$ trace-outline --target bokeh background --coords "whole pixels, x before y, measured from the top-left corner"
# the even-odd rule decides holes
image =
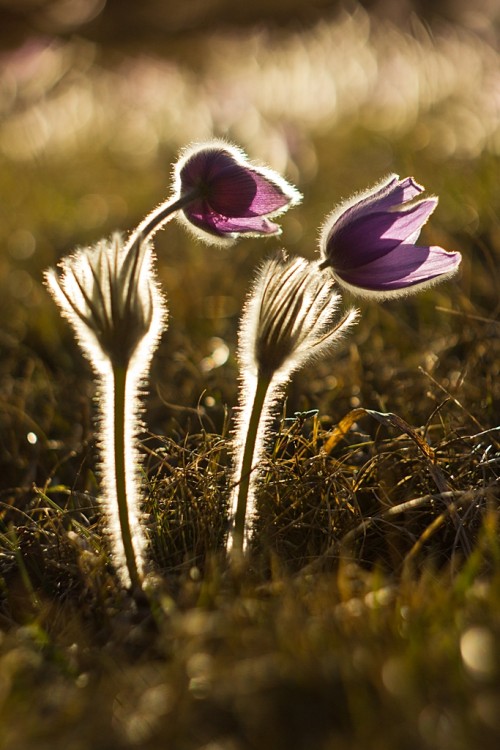
[[[432,376],[445,388],[458,389],[466,373],[475,406],[494,420],[498,405],[485,397],[486,377],[479,364],[494,355],[486,342],[497,337],[499,225],[500,75],[498,48],[500,5],[494,0],[332,2],[328,0],[254,0],[250,4],[218,0],[0,0],[0,424],[0,459],[5,487],[28,486],[75,453],[63,481],[74,482],[75,467],[86,466],[86,446],[92,445],[91,380],[87,366],[42,284],[42,271],[76,246],[94,242],[117,228],[128,232],[149,210],[169,194],[171,166],[183,145],[221,135],[242,146],[252,158],[285,174],[304,194],[303,204],[284,217],[281,239],[240,241],[232,250],[198,246],[178,225],[171,225],[156,238],[159,272],[171,309],[170,326],[154,364],[147,419],[150,432],[179,436],[201,427],[221,433],[236,398],[235,344],[239,312],[256,265],[279,246],[312,259],[317,252],[318,226],[336,203],[393,171],[413,175],[441,200],[425,232],[425,240],[464,253],[461,277],[417,298],[378,306],[362,302],[363,320],[336,359],[298,376],[289,394],[289,411],[319,408],[324,419],[334,422],[351,406],[399,410],[411,423],[423,424],[443,394],[433,390]],[[420,365],[429,374],[416,386]]]

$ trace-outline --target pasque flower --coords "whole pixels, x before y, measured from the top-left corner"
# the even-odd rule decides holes
[[[89,360],[98,379],[99,437],[104,512],[113,551],[114,562],[122,581],[136,591],[142,588],[146,540],[141,523],[139,461],[136,440],[140,426],[140,392],[148,372],[151,359],[166,321],[166,306],[155,277],[152,248],[147,242],[138,238],[124,245],[120,235],[115,234],[110,241],[103,240],[94,246],[80,249],[60,262],[60,274],[54,269],[47,270],[45,276],[48,287],[62,313],[68,320],[84,353]]]
[[[115,365],[128,366],[138,347],[146,338],[155,340],[165,314],[163,299],[152,268],[153,257],[150,245],[145,241],[138,245],[129,243],[125,246],[120,235],[116,234],[109,240],[102,240],[93,246],[79,249],[59,262],[61,274],[50,268],[45,275],[49,290],[75,331],[81,346],[94,369],[99,372],[111,362]]]
[[[317,266],[300,257],[292,260],[277,258],[266,261],[259,272],[244,309],[239,332],[238,355],[240,366],[240,405],[234,439],[234,484],[231,499],[231,526],[227,548],[234,555],[240,555],[248,539],[249,525],[255,514],[254,494],[256,482],[255,469],[261,459],[275,406],[293,372],[312,360],[329,352],[357,317],[357,311],[351,310],[341,318],[338,314],[340,297],[333,289],[333,282],[318,271]]]
[[[174,166],[173,173],[174,190],[172,196],[152,211],[138,226],[131,237],[130,242],[150,238],[175,216],[200,239],[212,244],[232,244],[238,236],[263,236],[280,234],[281,228],[269,218],[279,215],[302,200],[301,194],[279,174],[268,168],[252,165],[240,149],[221,140],[215,139],[206,143],[190,146],[183,151]]]
[[[251,165],[241,150],[218,140],[186,149],[174,167],[175,193],[150,213],[131,234],[126,243],[117,235],[92,247],[83,248],[60,261],[60,273],[51,268],[45,276],[48,287],[61,311],[71,324],[81,348],[89,360],[97,376],[103,498],[116,566],[123,582],[138,591],[142,586],[146,540],[140,521],[139,457],[135,445],[140,425],[140,390],[147,376],[151,359],[166,321],[166,307],[155,276],[151,240],[155,233],[176,215],[205,240],[216,242],[231,242],[239,235],[266,235],[279,233],[280,227],[269,220],[300,200],[300,193],[280,176],[268,169]]]
[[[459,252],[448,252],[438,246],[419,246],[415,244],[423,226],[438,204],[436,196],[414,201],[424,189],[410,177],[400,180],[397,175],[391,175],[384,181],[363,193],[342,204],[327,217],[320,237],[321,268],[330,267],[339,284],[362,296],[374,296],[381,299],[409,294],[447,278],[456,272],[461,260]]]
[[[221,140],[214,140],[207,143],[190,147],[182,154],[174,168],[174,176],[176,199],[183,200],[184,205],[178,215],[185,224],[204,240],[217,244],[233,242],[238,235],[274,235],[280,233],[280,227],[270,220],[301,200],[301,194],[282,177],[271,169],[252,165],[241,150]]]

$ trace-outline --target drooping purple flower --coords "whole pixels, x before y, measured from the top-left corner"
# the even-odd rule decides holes
[[[239,235],[261,236],[279,234],[282,229],[269,218],[282,213],[301,200],[301,194],[282,177],[271,169],[252,165],[241,150],[220,140],[215,140],[206,144],[196,145],[186,150],[179,159],[174,170],[176,197],[183,200],[183,207],[178,216],[205,241],[217,244],[229,244]]]
[[[425,189],[410,177],[400,180],[397,175],[390,175],[387,179],[365,192],[342,204],[327,217],[320,237],[321,268],[330,267],[337,282],[359,296],[374,296],[381,299],[409,294],[448,278],[456,272],[461,260],[459,252],[448,252],[437,246],[419,246],[415,244],[423,226],[438,204],[438,197],[413,200]]]

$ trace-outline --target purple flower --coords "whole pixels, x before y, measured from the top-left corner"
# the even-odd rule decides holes
[[[218,244],[228,244],[241,234],[258,236],[280,234],[280,227],[268,219],[287,210],[290,206],[298,203],[302,197],[298,191],[279,175],[270,169],[251,165],[242,151],[220,140],[215,140],[208,143],[191,147],[185,151],[176,164],[174,175],[177,198],[184,204],[178,216],[204,240]]]
[[[330,214],[323,227],[320,240],[321,268],[330,267],[337,282],[359,296],[374,296],[380,299],[399,296],[415,292],[453,275],[457,270],[461,260],[459,252],[448,252],[438,246],[419,246],[415,244],[423,226],[438,204],[436,196],[417,201],[412,200],[425,189],[410,177],[400,180],[397,175],[391,175],[384,181],[340,206]]]

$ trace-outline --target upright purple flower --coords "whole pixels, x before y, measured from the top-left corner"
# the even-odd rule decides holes
[[[320,240],[321,268],[330,267],[337,282],[359,296],[373,296],[381,299],[409,294],[436,283],[455,274],[462,259],[459,252],[448,252],[438,246],[416,246],[416,242],[422,227],[437,206],[438,197],[431,197],[417,201],[413,200],[425,189],[410,177],[400,180],[397,175],[390,175],[387,179],[341,205],[328,216],[323,227]]]
[[[280,227],[268,219],[284,212],[291,206],[300,202],[302,195],[282,177],[270,169],[252,165],[241,150],[220,140],[215,140],[205,144],[192,146],[181,155],[174,169],[175,198],[182,202],[182,209],[178,215],[186,226],[194,230],[196,234],[209,243],[229,244],[240,235],[260,236],[280,234]]]

